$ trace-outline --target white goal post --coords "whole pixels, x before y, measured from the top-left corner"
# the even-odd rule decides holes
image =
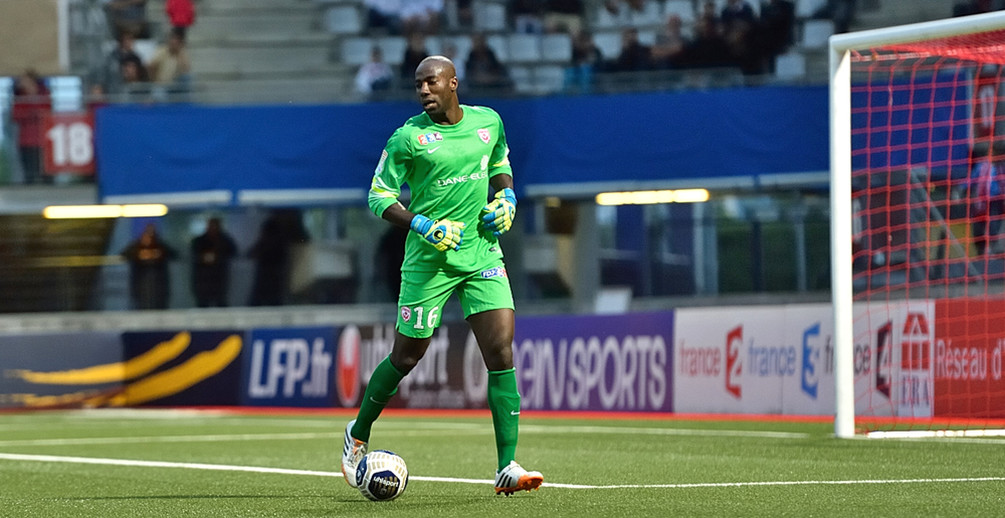
[[[998,12],[836,35],[829,38],[830,82],[830,174],[832,296],[834,325],[835,435],[841,438],[853,437],[856,433],[855,333],[853,251],[853,158],[852,58],[856,53],[869,55],[871,49],[901,44],[969,35],[1005,29],[1005,12]],[[1005,40],[1002,40],[1000,53],[1005,54]]]

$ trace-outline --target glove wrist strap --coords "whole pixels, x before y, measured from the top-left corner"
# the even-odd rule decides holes
[[[428,231],[430,226],[432,225],[432,221],[427,217],[420,214],[416,214],[413,218],[410,223],[410,229],[420,234],[420,235],[424,235]]]

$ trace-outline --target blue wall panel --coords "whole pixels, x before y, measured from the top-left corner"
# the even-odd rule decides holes
[[[764,174],[797,173],[828,170],[827,87],[772,87],[707,91],[495,100],[483,102],[498,110],[505,121],[518,188],[541,184],[628,183],[642,181],[672,181],[755,176]],[[102,197],[219,190],[236,192],[253,189],[366,189],[382,148],[392,131],[420,109],[414,101],[348,105],[244,106],[231,107],[122,105],[103,108],[96,114],[100,193]],[[477,105],[482,101],[463,99]]]

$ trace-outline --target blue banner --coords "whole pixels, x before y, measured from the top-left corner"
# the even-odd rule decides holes
[[[83,406],[86,402],[119,392],[125,380],[122,374],[126,369],[118,332],[81,332],[28,335],[6,335],[0,338],[0,408],[50,408]]]
[[[690,182],[699,187],[712,178],[724,179],[741,177],[755,183],[761,175],[828,171],[828,88],[820,87],[771,87],[700,91],[496,100],[483,101],[501,114],[505,123],[518,190],[537,185],[621,184],[628,188],[639,182]],[[397,127],[420,110],[418,103],[400,101],[349,105],[208,107],[202,106],[112,106],[101,108],[96,115],[96,146],[99,159],[99,187],[102,198],[208,192],[226,193],[228,203],[242,204],[242,191],[344,190],[362,200],[386,140]]]

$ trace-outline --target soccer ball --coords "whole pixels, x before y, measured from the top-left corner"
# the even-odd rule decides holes
[[[401,495],[405,490],[408,480],[408,471],[404,460],[393,452],[385,450],[375,450],[364,456],[357,466],[356,477],[357,486],[361,493],[367,498],[374,501],[390,501]]]

